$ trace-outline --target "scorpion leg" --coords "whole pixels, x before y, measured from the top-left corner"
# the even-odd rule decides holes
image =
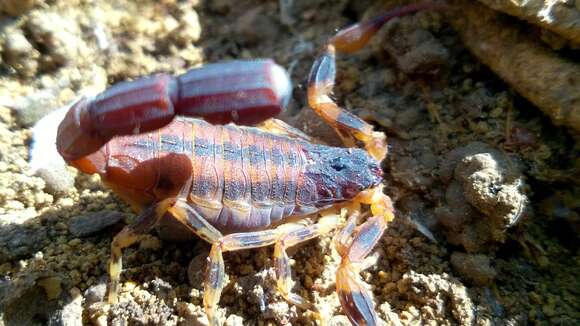
[[[355,146],[355,140],[361,141],[364,145],[366,150],[376,159],[380,162],[385,156],[387,151],[386,136],[382,133],[374,131],[372,126],[353,114],[339,107],[331,97],[335,82],[336,68],[335,53],[353,53],[364,47],[370,39],[386,22],[392,18],[412,13],[420,10],[437,9],[438,5],[431,3],[424,4],[414,4],[394,9],[369,21],[355,24],[340,31],[333,37],[329,41],[313,65],[311,69],[308,81],[308,103],[311,108],[337,131],[345,144],[350,147]]]
[[[219,318],[217,314],[218,303],[224,286],[225,270],[223,258],[223,252],[240,250],[266,246],[274,244],[279,237],[279,232],[276,230],[269,230],[254,232],[240,233],[236,233],[223,236],[219,231],[212,226],[184,200],[178,200],[174,206],[168,210],[180,221],[191,228],[195,233],[208,242],[213,244],[208,258],[204,288],[204,308],[210,325],[213,326],[219,325]]]
[[[174,199],[166,199],[146,209],[139,214],[135,222],[124,227],[114,238],[111,244],[111,258],[109,264],[109,273],[110,279],[108,299],[109,303],[114,304],[118,302],[118,296],[120,276],[122,269],[122,249],[130,246],[139,240],[140,236],[149,232],[158,222],[165,213],[170,205],[173,203]]]
[[[281,135],[313,143],[317,142],[313,138],[309,136],[300,130],[288,124],[283,121],[278,119],[273,118],[265,121],[256,126],[263,130],[277,135]]]
[[[319,313],[317,308],[310,302],[304,298],[296,294],[291,292],[292,285],[290,263],[286,250],[293,246],[328,233],[334,229],[339,225],[339,216],[334,214],[328,214],[322,216],[316,224],[306,226],[302,226],[287,233],[279,238],[276,242],[274,251],[275,267],[277,279],[277,287],[281,294],[288,302],[296,305],[303,309],[310,310],[316,313],[318,318],[324,323],[323,316]]]
[[[355,199],[361,203],[370,205],[373,216],[368,219],[362,224],[355,228],[358,212],[351,215],[345,227],[335,238],[335,244],[342,259],[337,272],[336,290],[343,308],[350,321],[355,325],[378,325],[378,320],[375,311],[371,293],[360,276],[360,265],[377,244],[390,221],[394,218],[394,211],[390,198],[382,193],[382,185],[363,192]]]
[[[277,287],[283,297],[289,302],[302,308],[316,312],[321,320],[322,319],[315,306],[302,297],[291,292],[291,274],[288,255],[285,250],[299,243],[312,239],[329,232],[339,225],[339,219],[337,215],[327,214],[322,217],[317,224],[297,227],[287,232],[288,225],[283,225],[275,229],[252,232],[236,233],[223,236],[204,219],[184,200],[179,200],[169,210],[178,220],[192,228],[193,231],[205,240],[211,243],[212,247],[209,255],[204,290],[204,306],[210,325],[218,325],[219,321],[216,312],[218,304],[224,284],[225,270],[224,272],[223,252],[242,250],[267,246],[275,244],[274,257],[276,263]]]

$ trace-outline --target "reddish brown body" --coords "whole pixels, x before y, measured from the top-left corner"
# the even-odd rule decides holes
[[[312,144],[299,140],[264,132],[256,128],[236,126],[232,124],[223,126],[210,124],[202,120],[178,118],[166,127],[150,133],[115,138],[96,152],[73,163],[80,169],[89,173],[97,172],[112,189],[127,201],[140,208],[176,195],[191,176],[192,186],[189,198],[193,206],[206,220],[220,230],[226,232],[256,230],[281,222],[285,217],[309,214],[334,203],[352,198],[361,190],[378,184],[381,180],[381,171],[377,164],[364,150],[332,147]],[[352,174],[352,168],[359,169],[357,178],[340,174]]]
[[[87,173],[98,173],[111,188],[140,211],[135,220],[116,235],[112,242],[108,271],[110,276],[108,303],[117,304],[122,267],[122,251],[164,220],[172,220],[212,245],[207,261],[203,304],[210,326],[220,325],[217,308],[225,282],[224,252],[274,245],[276,284],[280,294],[290,303],[315,312],[322,324],[326,318],[310,301],[292,292],[290,260],[286,249],[340,228],[334,238],[334,245],[341,258],[336,274],[336,291],[344,311],[353,325],[377,325],[379,321],[370,292],[359,275],[362,263],[376,245],[395,214],[390,198],[383,193],[381,162],[387,154],[386,135],[353,114],[340,108],[332,98],[336,69],[335,54],[356,52],[391,18],[418,11],[441,8],[437,4],[425,3],[398,8],[369,21],[356,24],[337,33],[322,50],[313,65],[308,81],[308,105],[334,129],[348,148],[329,147],[304,141],[308,137],[279,121],[268,120],[283,110],[291,96],[291,83],[285,69],[270,60],[248,60],[217,63],[193,69],[179,76],[160,74],[117,84],[94,97],[83,97],[73,104],[59,126],[56,145],[59,152],[68,163]],[[300,224],[276,226],[291,217],[297,217],[317,212],[318,222],[311,225]],[[194,118],[202,118],[212,123],[223,124],[231,122],[248,125],[264,122],[261,128],[215,125]],[[357,226],[362,205],[369,205],[371,216]],[[341,226],[340,215],[349,219]],[[348,200],[348,205],[335,205]]]

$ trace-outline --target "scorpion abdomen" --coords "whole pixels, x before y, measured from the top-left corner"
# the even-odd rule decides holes
[[[196,120],[193,124],[193,139],[195,151],[192,156],[193,172],[193,184],[191,192],[191,200],[202,215],[212,224],[221,230],[239,231],[260,229],[275,223],[291,215],[295,215],[309,209],[296,205],[296,195],[304,162],[302,148],[307,144],[296,140],[265,133],[255,128],[238,127],[234,125],[214,126],[202,121]]]

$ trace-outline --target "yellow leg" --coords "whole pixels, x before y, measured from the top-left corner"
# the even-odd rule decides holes
[[[125,226],[114,238],[111,244],[111,257],[108,270],[110,279],[109,287],[108,300],[109,304],[114,304],[118,302],[118,295],[120,280],[120,276],[122,269],[122,249],[130,246],[139,240],[140,236],[147,233],[157,224],[159,220],[176,199],[166,199],[142,211],[133,224]]]
[[[258,125],[259,128],[270,133],[286,136],[292,138],[303,140],[311,143],[316,142],[311,137],[304,133],[300,130],[280,120],[272,118],[265,121]]]
[[[310,302],[304,298],[296,294],[291,291],[292,282],[291,277],[291,271],[289,263],[289,259],[286,250],[291,247],[302,242],[315,238],[328,233],[337,227],[340,222],[339,216],[334,214],[329,214],[321,217],[317,224],[301,227],[291,231],[279,238],[275,245],[274,256],[276,267],[277,287],[281,294],[288,302],[296,305],[304,309],[315,312],[322,325],[326,323],[326,318],[319,313],[317,308]]]
[[[224,285],[225,274],[225,270],[223,258],[223,252],[240,250],[261,247],[271,245],[275,243],[281,235],[281,231],[277,229],[243,233],[235,233],[224,236],[200,215],[195,210],[191,205],[184,200],[178,200],[170,211],[177,219],[186,225],[194,232],[203,239],[212,244],[207,266],[206,271],[206,278],[204,284],[204,307],[210,326],[216,326],[221,324],[217,312],[218,305]]]

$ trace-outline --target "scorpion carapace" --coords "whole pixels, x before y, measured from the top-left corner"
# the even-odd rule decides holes
[[[354,148],[340,148],[311,144],[305,147],[304,153],[307,163],[302,173],[302,185],[311,184],[310,187],[303,186],[308,191],[308,195],[302,195],[300,202],[304,204],[310,202],[318,209],[343,201],[351,200],[362,191],[379,185],[382,180],[382,170],[378,162],[371,157],[365,150]]]
[[[133,244],[167,217],[211,244],[204,287],[204,306],[210,325],[219,325],[218,304],[225,281],[223,252],[273,245],[277,287],[284,299],[302,308],[313,311],[322,323],[327,319],[310,301],[292,292],[290,264],[286,250],[292,246],[328,233],[340,227],[333,241],[341,259],[336,275],[336,288],[343,310],[354,325],[376,325],[378,321],[371,294],[359,275],[361,264],[380,239],[387,225],[395,217],[391,199],[383,193],[381,162],[387,154],[386,136],[353,114],[340,108],[331,97],[335,79],[335,53],[351,53],[363,47],[374,33],[390,18],[421,10],[438,9],[438,5],[430,3],[401,7],[369,21],[356,24],[337,33],[327,44],[313,66],[308,81],[308,105],[324,120],[332,126],[348,148],[337,148],[312,143],[306,135],[280,121],[270,118],[283,110],[290,96],[291,83],[284,69],[270,60],[237,61],[214,64],[191,70],[177,77],[161,74],[115,85],[93,98],[82,98],[71,107],[58,130],[57,149],[68,163],[87,173],[99,173],[107,184],[139,212],[134,222],[124,227],[111,243],[110,278],[108,302],[117,303],[122,267],[122,249]],[[290,222],[289,219],[304,216],[318,217],[317,223],[308,225]],[[358,226],[362,205],[369,205],[371,216]],[[220,124],[231,122],[249,125],[261,123],[257,128],[231,125],[213,125],[205,121]],[[360,143],[365,150],[355,148]]]

